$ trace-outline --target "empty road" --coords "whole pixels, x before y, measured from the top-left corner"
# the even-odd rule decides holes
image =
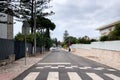
[[[120,80],[120,71],[113,68],[107,66],[88,59],[86,59],[82,57],[77,56],[71,53],[60,50],[55,50],[53,51],[43,59],[36,64],[34,65],[30,68],[14,79],[15,80]]]

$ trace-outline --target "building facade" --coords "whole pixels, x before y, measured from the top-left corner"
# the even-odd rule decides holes
[[[13,17],[9,15],[2,13],[0,13],[0,38],[9,39],[13,39]]]
[[[98,30],[100,31],[102,37],[103,36],[108,35],[110,32],[114,30],[115,26],[115,25],[120,23],[120,19],[119,21],[117,21],[113,23],[103,26],[97,29]]]

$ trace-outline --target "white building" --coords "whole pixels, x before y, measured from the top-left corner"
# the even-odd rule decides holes
[[[103,36],[108,35],[110,32],[114,30],[115,26],[115,25],[120,23],[120,19],[119,21],[114,22],[110,24],[103,26],[97,29],[98,30],[100,31],[102,37]]]
[[[2,13],[0,13],[0,38],[9,39],[13,39],[13,17],[9,15]]]

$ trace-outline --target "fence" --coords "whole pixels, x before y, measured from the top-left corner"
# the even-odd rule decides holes
[[[0,37],[0,60],[4,60],[9,58],[9,55],[14,54],[15,54],[15,60],[19,59],[23,57],[25,57],[25,43],[23,42],[11,40],[5,39],[1,39]],[[33,48],[31,43],[27,43],[26,48],[27,46],[27,53],[31,55],[33,53],[32,50]],[[42,49],[38,47],[37,46],[36,53],[40,53]]]
[[[15,60],[19,59],[23,57],[25,57],[25,43],[24,42],[16,41],[15,42],[14,49],[15,47],[14,51],[15,55]]]
[[[9,57],[9,55],[14,54],[14,41],[13,40],[1,39],[0,37],[0,60],[8,59]]]

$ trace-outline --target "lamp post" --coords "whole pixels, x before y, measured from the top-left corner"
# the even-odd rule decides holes
[[[26,49],[27,45],[26,44],[26,25],[25,28],[25,66],[26,64],[26,55],[27,57]]]
[[[36,0],[34,2],[34,56],[36,53]]]

